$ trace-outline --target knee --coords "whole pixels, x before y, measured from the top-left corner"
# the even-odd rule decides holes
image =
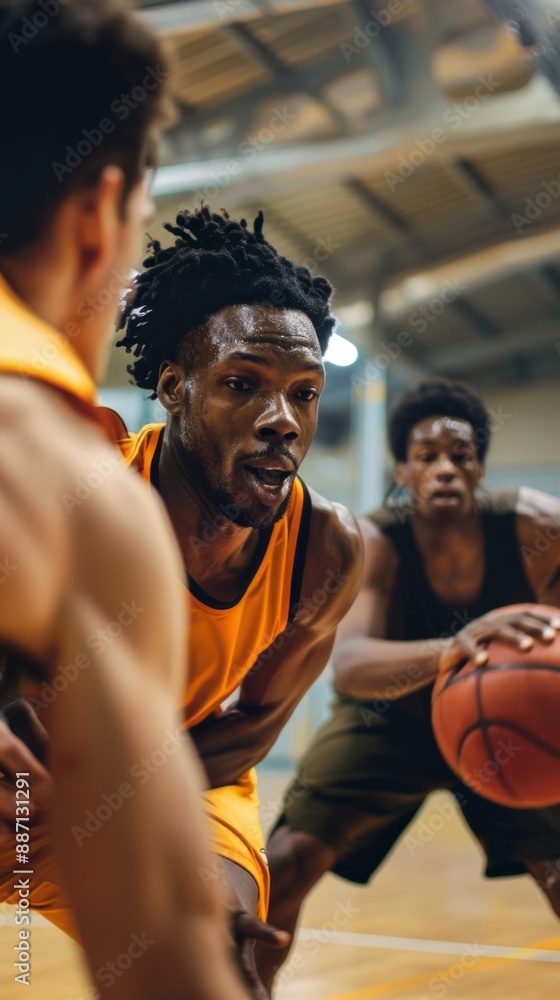
[[[526,866],[529,873],[533,878],[543,893],[556,916],[560,918],[560,858],[555,860],[550,859],[546,861],[536,862],[526,862]]]
[[[288,825],[283,825],[274,832],[268,844],[267,850],[270,867],[272,887],[276,897],[294,893],[303,897],[321,876],[330,869],[336,860],[337,854],[333,849],[312,835],[302,831],[294,831]]]

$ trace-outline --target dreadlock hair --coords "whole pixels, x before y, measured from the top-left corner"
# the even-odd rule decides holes
[[[389,420],[389,441],[392,453],[396,461],[406,461],[409,436],[412,429],[418,422],[427,417],[444,416],[456,417],[466,421],[472,426],[477,449],[478,460],[483,464],[488,448],[491,434],[489,415],[480,398],[468,387],[459,383],[443,379],[423,382],[403,395],[392,409]]]
[[[150,240],[151,253],[144,262],[145,270],[135,280],[135,293],[123,313],[118,327],[127,331],[118,344],[138,359],[127,368],[137,386],[151,390],[151,399],[155,398],[160,366],[165,359],[177,360],[177,352],[187,333],[198,329],[210,315],[229,305],[264,305],[302,311],[313,323],[323,355],[336,322],[330,310],[332,287],[326,278],[312,275],[306,267],[295,264],[281,255],[263,236],[264,213],[259,212],[251,232],[245,219],[233,221],[226,212],[214,213],[205,205],[194,211],[181,211],[176,218],[176,225],[168,223],[163,227],[177,238],[171,247],[163,248],[159,240]]]

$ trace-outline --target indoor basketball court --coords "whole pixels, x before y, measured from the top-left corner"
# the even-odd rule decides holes
[[[187,1000],[491,1000],[557,1000],[560,979],[560,483],[560,0],[130,0],[138,22],[103,0],[0,0],[0,120],[5,141],[0,166],[0,401],[0,504],[7,504],[0,549],[0,700],[0,994],[3,999],[58,1000],[165,1000],[172,987],[143,982],[141,958],[167,926],[170,968]],[[4,556],[30,508],[43,513],[33,531],[56,537],[14,603],[19,556]],[[209,962],[233,988],[203,990],[192,970],[205,951],[187,940],[200,912],[213,914],[219,946]],[[109,605],[62,640],[56,630],[82,585],[81,558]],[[61,480],[39,472],[44,443],[76,430],[79,458]],[[36,410],[37,439],[22,438],[14,374],[22,391],[55,398],[53,425]],[[36,816],[19,801],[15,854],[10,796],[28,769],[42,788]],[[58,609],[35,642],[33,610],[57,585],[57,571],[67,572]],[[23,866],[38,857],[29,872],[45,908],[28,916]],[[103,503],[123,472],[123,492],[110,523]],[[258,942],[295,929],[293,945],[267,951]],[[149,669],[122,682],[131,706],[127,720],[120,671],[142,664]],[[8,476],[24,454],[27,464],[18,491]],[[63,791],[52,814],[51,761]],[[183,753],[181,729],[192,734],[193,759]],[[226,936],[220,885],[229,894]],[[129,932],[141,951],[121,950]]]
[[[481,856],[459,817],[450,796],[437,793],[424,809],[371,887],[360,888],[328,875],[306,903],[298,944],[286,967],[276,995],[283,1000],[375,1000],[389,996],[401,1000],[424,1000],[449,995],[467,1000],[473,997],[556,1000],[558,989],[560,936],[555,918],[542,906],[538,893],[526,878],[489,882],[481,878]],[[33,929],[35,976],[27,994],[34,1000],[90,1000],[94,995],[83,970],[77,947],[40,917]],[[268,803],[276,803],[287,781],[281,770],[263,770],[262,793],[265,816]],[[21,993],[4,958],[0,983],[5,1000],[17,1000]],[[5,957],[16,939],[13,918],[4,907],[3,946]]]

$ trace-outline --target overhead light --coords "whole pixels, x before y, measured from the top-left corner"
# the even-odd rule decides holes
[[[355,328],[367,325],[372,322],[374,315],[374,311],[372,303],[366,300],[359,300],[349,305],[338,307],[336,311],[337,316],[341,324],[347,329]]]
[[[338,366],[345,367],[354,363],[358,357],[358,350],[354,344],[350,341],[336,333],[332,334],[327,351],[324,356],[324,360]]]

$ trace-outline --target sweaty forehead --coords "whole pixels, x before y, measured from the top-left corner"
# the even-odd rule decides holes
[[[436,441],[444,438],[464,441],[470,443],[474,443],[474,434],[472,426],[468,421],[456,417],[446,416],[431,416],[419,421],[411,430],[409,437],[410,444],[419,444],[428,441]]]
[[[208,338],[216,358],[228,355],[235,351],[242,350],[266,352],[270,348],[277,349],[289,355],[299,356],[306,355],[311,360],[321,363],[321,353],[316,332],[311,320],[301,311],[260,305],[235,305],[225,307],[210,316],[207,322]]]

